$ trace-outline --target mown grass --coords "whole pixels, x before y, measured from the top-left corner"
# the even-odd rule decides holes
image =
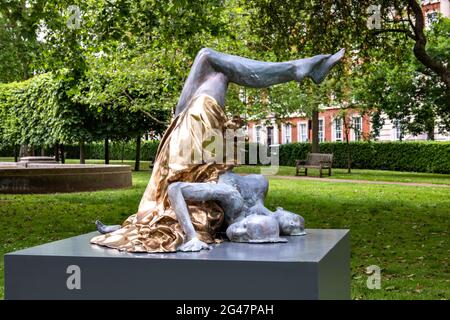
[[[279,206],[305,216],[307,228],[349,228],[351,232],[352,299],[450,299],[449,255],[450,249],[448,242],[450,208],[450,189],[441,187],[417,187],[390,185],[372,185],[299,180],[288,180],[271,177],[267,205],[272,209]],[[133,172],[133,187],[128,189],[68,194],[36,195],[0,195],[0,255],[20,249],[93,231],[96,218],[108,223],[119,223],[135,211],[150,176],[149,171]],[[367,277],[365,268],[374,264],[381,268],[382,281],[380,290],[369,290],[366,285]],[[3,258],[0,264],[0,297],[3,297]]]
[[[351,173],[348,173],[347,169],[334,168],[332,170],[332,174],[330,178],[337,179],[362,180],[394,182],[419,183],[444,184],[450,185],[450,174],[424,173],[377,170],[352,169]],[[242,166],[235,169],[236,172],[243,173],[261,173],[261,166]],[[295,167],[281,166],[277,170],[276,175],[290,176],[294,176],[296,171]],[[308,176],[313,177],[319,177],[319,169],[308,169]],[[324,176],[322,177],[328,178],[327,171],[324,171]]]
[[[304,215],[308,228],[349,228],[351,232],[352,298],[357,299],[446,299],[450,298],[449,256],[450,248],[448,240],[450,209],[450,189],[439,187],[417,187],[386,185],[347,184],[310,181],[287,181],[283,179],[271,178],[267,204],[270,208],[280,205],[289,210]],[[371,265],[376,265],[381,268],[382,278],[382,290],[368,290],[366,283],[367,279],[366,268]]]
[[[377,181],[415,183],[425,183],[450,185],[450,174],[425,173],[407,172],[380,170],[375,170],[353,169],[351,173],[349,174],[346,169],[335,168],[333,169],[331,178],[336,179],[362,180]],[[261,166],[256,166],[244,165],[234,169],[235,172],[242,173],[261,173]],[[274,175],[295,176],[295,167],[284,166],[280,166]],[[129,165],[134,169],[134,160],[111,160],[110,164],[124,164]],[[319,170],[315,169],[308,169],[308,176],[313,177],[319,177]],[[140,166],[140,170],[149,170],[150,161],[141,161]],[[85,160],[89,164],[103,164],[104,160],[95,159]],[[79,159],[67,159],[66,163],[79,163]],[[13,161],[13,158],[0,158],[0,162],[5,161]],[[324,177],[328,177],[325,173]]]

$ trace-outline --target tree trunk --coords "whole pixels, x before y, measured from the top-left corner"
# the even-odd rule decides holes
[[[60,144],[61,161],[62,165],[63,164],[65,163],[65,155],[64,144]]]
[[[429,54],[426,49],[427,41],[425,31],[425,17],[422,8],[421,1],[413,0],[408,0],[408,17],[411,12],[414,16],[408,19],[413,32],[407,29],[399,28],[380,30],[376,30],[375,34],[379,34],[387,32],[400,32],[406,34],[407,36],[415,41],[413,51],[414,55],[420,63],[421,62],[426,67],[430,69],[439,76],[440,80],[446,85],[447,89],[450,88],[450,72],[447,66],[437,58]]]
[[[79,147],[79,152],[80,164],[85,164],[85,144],[83,140],[81,142],[80,140]]]
[[[30,155],[29,152],[29,148],[27,144],[22,144],[20,147],[19,154],[19,158],[26,157]]]
[[[320,149],[319,148],[319,114],[318,110],[314,110],[312,114],[312,152],[315,153],[319,153]]]
[[[434,117],[431,117],[425,124],[425,128],[427,135],[427,140],[434,141],[435,139],[435,128],[436,122]]]
[[[347,139],[347,167],[349,175],[351,173],[352,159],[351,149],[349,141]]]
[[[425,26],[425,22],[424,15],[422,9],[421,4],[415,0],[409,0],[409,6],[413,12],[415,17],[414,38],[415,42],[413,50],[415,57],[425,66],[429,68],[436,73],[448,88],[450,88],[450,73],[447,67],[439,60],[430,56],[426,50],[427,39],[424,30]]]
[[[105,137],[104,146],[104,152],[105,152],[104,156],[105,164],[109,164],[109,140],[108,136]]]
[[[121,156],[121,163],[125,162],[124,161],[124,153],[125,145],[125,141],[122,141]]]
[[[14,160],[16,162],[18,162],[18,154],[17,145],[15,145],[13,146]]]
[[[350,126],[349,122],[350,120],[348,119],[346,113],[343,118],[344,132],[345,140],[346,144],[347,162],[347,167],[349,175],[351,173],[352,157],[350,145]]]
[[[23,80],[25,80],[29,79],[29,63],[27,62],[25,62],[23,66]]]
[[[135,164],[135,171],[139,171],[140,169],[140,165],[141,147],[141,137],[139,134],[136,139],[136,147]]]
[[[55,161],[58,162],[59,162],[60,158],[59,157],[59,145],[57,142],[54,147]]]
[[[45,146],[42,146],[41,149],[41,156],[45,156]]]
[[[435,130],[434,126],[433,128],[429,128],[428,132],[427,133],[427,140],[429,140],[434,141],[435,139],[435,134],[434,130],[435,132],[434,128]]]

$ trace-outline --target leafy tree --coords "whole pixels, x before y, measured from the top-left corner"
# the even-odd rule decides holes
[[[160,134],[166,128],[171,111],[175,103],[176,83],[176,77],[171,75],[164,67],[165,61],[157,50],[153,50],[133,57],[128,53],[97,59],[88,62],[89,67],[85,77],[74,93],[73,99],[78,102],[87,106],[95,120],[89,130],[93,135],[94,139],[112,139],[126,140],[131,136],[136,138],[139,144],[144,133],[150,131]],[[137,156],[137,160],[141,157]]]
[[[260,50],[266,50],[273,51],[279,60],[297,59],[322,53],[332,53],[341,48],[346,48],[349,55],[354,47],[354,34],[347,31],[355,26],[355,20],[363,20],[361,16],[353,16],[351,13],[353,9],[348,1],[303,1],[252,0],[247,3],[253,17],[251,21],[253,31],[261,37]],[[303,82],[297,92],[290,90],[290,95],[286,97],[286,101],[298,101],[297,110],[305,112],[312,117],[312,152],[318,152],[319,146],[318,124],[319,124],[318,114],[321,106],[327,104],[331,96],[335,95],[330,84],[330,76],[326,81],[320,87],[316,87],[312,82]],[[336,69],[341,72],[343,66],[339,66],[333,71],[336,75]],[[346,63],[351,64],[353,60],[347,59]],[[301,98],[292,98],[296,95]]]
[[[374,36],[386,34],[398,34],[405,37],[413,42],[413,53],[415,57],[424,67],[432,72],[439,77],[440,81],[443,82],[448,90],[450,87],[450,72],[447,64],[443,56],[436,55],[427,47],[428,41],[425,18],[422,10],[421,1],[415,0],[404,0],[390,1],[382,0],[374,1],[368,0],[366,1],[360,1],[365,5],[377,5],[381,8],[380,16],[382,20],[381,27],[370,31]]]
[[[299,1],[253,0],[247,3],[254,18],[252,20],[253,29],[263,40],[262,47],[275,52],[279,58],[291,58],[299,52],[303,55],[311,55],[320,51],[331,52],[342,46],[347,49],[347,56],[336,73],[337,78],[328,80],[332,85],[322,84],[330,89],[322,94],[333,96],[336,103],[350,107],[360,107],[359,103],[366,102],[367,110],[380,110],[372,115],[374,120],[381,119],[379,112],[384,109],[393,117],[402,116],[404,124],[411,132],[432,131],[434,121],[438,120],[442,129],[448,120],[448,51],[449,45],[445,19],[434,25],[431,32],[426,31],[424,18],[419,1],[412,0],[404,1],[344,1]],[[303,105],[312,109],[313,123],[313,142],[318,140],[314,125],[317,121],[318,101],[307,83],[302,87],[304,94]],[[380,123],[375,123],[375,130],[379,129]],[[407,60],[410,66],[404,65]],[[373,80],[368,82],[367,77]]]
[[[11,27],[14,32],[30,32],[25,42],[38,45],[17,52],[27,52],[42,58],[34,66],[34,72],[41,73],[52,71],[56,74],[62,69],[66,70],[64,76],[59,76],[60,84],[64,86],[72,107],[80,115],[79,123],[85,134],[77,134],[82,148],[84,141],[103,138],[126,139],[137,136],[148,130],[160,132],[167,119],[170,110],[175,105],[174,94],[180,91],[183,80],[187,75],[189,64],[202,44],[221,33],[223,4],[217,1],[170,1],[166,2],[150,1],[146,2],[125,0],[105,1],[61,1],[8,1],[0,17],[0,23],[14,21],[19,28]],[[28,114],[27,103],[22,103],[24,111],[18,113],[22,118],[37,121],[32,113]],[[17,140],[30,140],[37,129]],[[53,76],[35,78],[53,82]],[[32,143],[51,141],[43,138]],[[69,10],[77,5],[77,11]],[[0,36],[9,36],[5,31]],[[6,54],[6,50],[2,50],[0,54]],[[14,35],[18,39],[24,36]]]
[[[383,113],[393,121],[398,121],[403,131],[417,135],[424,133],[428,133],[428,139],[433,140],[436,125],[441,132],[450,130],[450,99],[449,92],[439,76],[422,65],[410,51],[405,51],[399,59],[388,58],[373,51],[374,63],[361,66],[360,78],[354,81],[354,94],[357,104],[373,112],[373,121],[375,129],[375,135],[384,122]],[[447,36],[450,31],[450,19],[443,19],[433,24],[427,34],[429,40],[429,51],[431,55],[440,57],[448,60],[450,56],[450,42]]]
[[[4,84],[0,86],[0,121],[2,125],[1,138],[3,144],[13,145],[24,144],[34,146],[48,146],[60,143],[74,143],[80,135],[85,134],[83,119],[80,115],[80,109],[76,108],[67,95],[67,90],[72,86],[70,78],[64,78],[67,70],[61,70],[58,75],[51,73],[36,76],[26,81]]]
[[[414,55],[421,64],[437,75],[448,88],[450,84],[450,75],[445,61],[428,50],[425,20],[420,1],[416,0],[364,0],[360,1],[344,0],[336,1],[332,0],[308,1],[253,0],[249,2],[256,19],[252,19],[255,29],[265,40],[264,45],[276,51],[278,56],[285,56],[296,50],[300,52],[312,52],[320,50],[329,50],[339,47],[355,49],[363,56],[371,49],[379,48],[386,54],[398,53],[412,44]]]
[[[24,80],[28,79],[33,73],[33,69],[38,65],[40,59],[41,45],[37,39],[37,34],[39,27],[39,22],[43,17],[43,8],[46,2],[42,0],[26,1],[28,0],[0,0],[0,82],[6,82]]]

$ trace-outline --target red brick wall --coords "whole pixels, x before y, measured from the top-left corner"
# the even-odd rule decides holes
[[[363,129],[362,133],[363,137],[364,140],[368,140],[370,136],[372,128],[371,127],[371,121],[370,116],[366,115],[364,115],[362,121]]]
[[[297,122],[302,118],[293,118],[294,120],[292,122],[292,141],[294,142],[298,142],[298,131]],[[281,141],[280,139],[279,141]]]

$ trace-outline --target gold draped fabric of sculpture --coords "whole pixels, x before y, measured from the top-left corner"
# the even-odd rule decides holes
[[[224,132],[229,123],[223,110],[213,97],[203,94],[192,99],[187,108],[174,119],[161,140],[154,165],[151,178],[140,203],[138,212],[127,219],[119,230],[92,238],[91,243],[131,252],[173,252],[183,243],[184,234],[173,210],[170,206],[167,190],[169,184],[176,181],[189,182],[216,182],[220,173],[234,166],[224,161],[212,161],[215,155],[215,151],[205,151],[205,147],[211,138],[211,133],[220,135],[223,143]],[[192,222],[200,240],[209,243],[214,242],[214,237],[223,220],[223,210],[214,202],[187,202]]]

